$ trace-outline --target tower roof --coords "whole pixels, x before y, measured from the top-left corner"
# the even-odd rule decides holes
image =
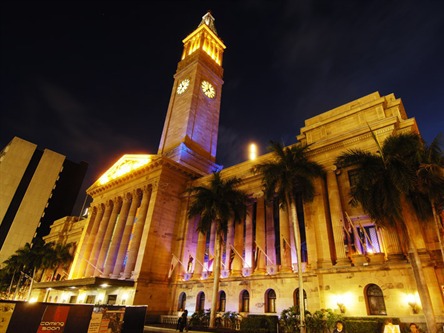
[[[215,19],[211,14],[211,11],[208,11],[202,18],[202,20],[198,27],[199,27],[204,24],[208,26],[212,31],[214,33],[217,35],[217,33],[216,28],[214,23]]]

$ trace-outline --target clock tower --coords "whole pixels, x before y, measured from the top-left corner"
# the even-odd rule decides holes
[[[216,154],[223,74],[222,61],[225,46],[217,34],[214,22],[214,17],[209,12],[202,17],[202,21],[197,28],[183,40],[184,47],[181,60],[178,64],[177,70],[174,76],[174,82],[160,143],[158,153],[188,167],[202,175],[219,170],[221,167],[215,163]]]

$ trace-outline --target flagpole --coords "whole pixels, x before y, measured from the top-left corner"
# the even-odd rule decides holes
[[[273,264],[273,262],[261,247],[256,244],[256,246],[264,255],[271,264]]]
[[[243,262],[247,267],[247,268],[251,268],[251,267],[244,259],[236,250],[231,244],[230,246],[235,253],[236,254],[240,257]]]

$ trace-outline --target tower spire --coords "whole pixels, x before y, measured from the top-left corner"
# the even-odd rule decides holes
[[[203,17],[198,27],[182,41],[184,45],[182,56],[174,76],[174,83],[163,131],[159,146],[158,153],[188,167],[201,174],[207,174],[222,168],[215,163],[216,155],[221,96],[223,81],[223,73],[222,62],[225,45],[217,34],[214,22],[214,18],[209,11]]]
[[[202,17],[202,21],[200,23],[198,27],[202,26],[204,24],[209,27],[209,28],[214,34],[218,35],[217,32],[216,28],[214,23],[215,19],[212,15],[210,10],[208,10],[206,14]]]

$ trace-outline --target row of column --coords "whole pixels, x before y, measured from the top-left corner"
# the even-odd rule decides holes
[[[129,279],[135,266],[138,253],[144,225],[152,192],[151,187],[144,187],[114,198],[103,203],[98,203],[92,207],[92,214],[88,224],[89,233],[85,236],[78,255],[76,268],[74,274],[75,278],[98,276],[116,278]]]
[[[194,37],[189,41],[187,43],[184,47],[182,58],[183,59],[188,55],[192,54],[194,52],[199,48],[200,48],[202,38],[202,34],[199,35]]]
[[[222,51],[221,49],[211,37],[206,34],[205,33],[203,45],[203,49],[207,54],[211,56],[212,59],[216,61],[216,63],[220,65],[222,61],[221,57],[222,55]]]
[[[243,269],[254,269],[254,274],[265,274],[270,269],[277,270],[276,246],[280,246],[280,263],[279,272],[290,272],[294,269],[293,265],[297,262],[296,250],[293,227],[289,220],[286,210],[279,209],[279,233],[275,232],[273,207],[265,204],[265,199],[262,197],[257,199],[255,217],[255,230],[253,230],[253,206],[249,206],[249,211],[245,223],[230,223],[228,229],[225,248],[225,260],[222,264],[222,270],[231,267],[231,275],[236,276],[241,275]],[[308,261],[316,262],[319,267],[335,266],[350,266],[351,262],[345,250],[344,241],[344,209],[341,198],[336,169],[332,167],[327,172],[326,181],[320,180],[316,181],[316,187],[320,189],[318,194],[306,215],[306,240],[308,256]],[[195,247],[195,254],[193,277],[198,279],[204,270],[203,266],[207,243],[207,235],[199,233],[196,247],[190,244],[185,245],[189,252],[184,254],[184,262]],[[402,252],[397,234],[382,232],[384,245],[382,244],[389,257]],[[213,255],[214,243],[214,227],[211,231],[209,246],[209,255]],[[254,248],[258,251],[255,266],[253,262],[255,257]],[[331,232],[327,229],[331,222]],[[329,247],[330,239],[334,247]],[[190,228],[190,232],[194,232],[195,228]],[[234,247],[234,258],[231,256]],[[267,273],[277,273],[272,271]]]
[[[335,264],[335,265],[346,266],[350,265],[350,259],[345,250],[344,241],[344,230],[346,223],[344,213],[345,210],[341,201],[341,196],[338,181],[338,177],[342,172],[335,167],[337,166],[332,166],[327,172],[326,179],[330,216],[334,240],[334,248],[335,252],[332,258]],[[381,235],[384,236],[380,239],[382,247],[386,253],[388,259],[391,256],[395,257],[402,253],[397,233],[381,231]],[[347,177],[347,174],[342,176]]]
[[[274,209],[272,205],[266,205],[264,198],[262,197],[257,199],[257,203],[248,208],[249,212],[244,223],[234,223],[234,221],[230,221],[226,237],[225,250],[225,260],[222,264],[222,269],[227,270],[231,267],[231,275],[236,276],[241,276],[246,269],[251,274],[277,273],[277,254],[276,247],[280,245],[280,271],[288,272],[292,272],[292,263],[296,263],[295,247],[294,242],[293,231],[286,212],[282,210],[279,211],[279,230],[275,230],[274,217]],[[197,247],[190,244],[184,245],[189,249],[189,253],[184,253],[184,263],[190,254],[195,258],[193,276],[195,278],[200,278],[204,270],[204,260],[207,248],[207,241],[209,237],[208,253],[210,257],[213,255],[214,247],[214,237],[215,231],[213,227],[208,236],[199,232],[197,240]],[[253,216],[255,216],[255,230],[253,230]],[[188,232],[194,232],[195,228],[190,227]],[[191,254],[190,249],[195,247],[195,253]],[[191,241],[192,237],[186,238]],[[256,212],[252,211],[256,207]]]

